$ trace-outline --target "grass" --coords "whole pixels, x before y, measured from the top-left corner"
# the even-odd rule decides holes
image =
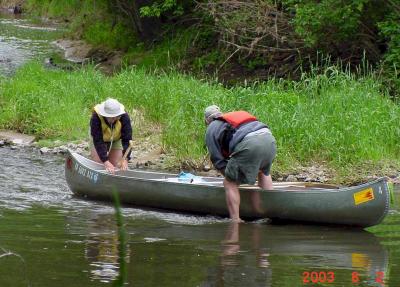
[[[318,164],[325,165],[337,171],[337,181],[342,181],[349,177],[380,175],[399,169],[400,141],[400,108],[381,92],[380,82],[369,75],[356,78],[353,74],[328,66],[323,74],[305,75],[301,82],[272,81],[227,89],[219,84],[200,80],[174,72],[146,72],[142,69],[129,68],[113,77],[107,77],[90,67],[82,70],[70,72],[45,70],[40,64],[31,63],[18,70],[13,78],[0,80],[0,128],[11,129],[34,135],[39,139],[59,139],[63,141],[87,139],[89,117],[93,106],[111,96],[124,103],[130,113],[136,108],[144,113],[146,120],[162,126],[162,143],[166,151],[175,155],[178,161],[189,163],[195,166],[205,158],[203,111],[209,104],[217,104],[225,111],[241,109],[248,110],[270,126],[278,142],[278,154],[273,170],[276,174],[291,172],[297,167]],[[140,134],[142,129],[134,124],[134,134]]]

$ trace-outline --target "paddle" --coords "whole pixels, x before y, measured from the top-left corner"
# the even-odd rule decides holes
[[[311,188],[330,189],[339,189],[339,186],[334,185],[332,184],[328,184],[316,182],[273,182],[273,186],[278,189],[286,188],[288,187],[307,188]],[[256,185],[242,185],[239,187],[243,188],[250,189],[260,189],[260,187]]]
[[[129,145],[122,158],[119,164],[119,167],[121,167],[123,161],[126,160],[127,157],[129,153],[133,147],[133,142],[131,139],[129,142]]]

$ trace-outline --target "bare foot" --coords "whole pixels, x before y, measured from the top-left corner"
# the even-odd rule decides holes
[[[230,220],[232,221],[230,222],[235,223],[244,223],[245,221],[240,218],[235,218]]]

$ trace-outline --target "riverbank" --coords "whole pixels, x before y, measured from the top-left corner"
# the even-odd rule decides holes
[[[134,141],[132,158],[129,163],[129,168],[134,169],[142,169],[158,171],[166,171],[174,173],[179,173],[180,171],[191,172],[197,175],[208,176],[221,176],[219,172],[213,168],[211,163],[208,158],[201,169],[195,170],[191,168],[186,169],[178,164],[172,155],[168,155],[163,152],[160,142],[156,142],[151,136],[132,140]],[[39,153],[45,156],[49,154],[56,154],[62,156],[66,154],[67,150],[71,150],[89,158],[89,145],[88,141],[83,141],[64,144],[59,141],[52,142],[52,146],[41,146],[35,141],[33,136],[25,135],[20,133],[9,131],[0,131],[0,148],[6,146],[11,146],[15,149],[33,148]],[[280,182],[284,181],[289,182],[315,182],[326,183],[332,181],[331,174],[333,173],[327,167],[315,165],[316,166],[300,167],[297,173],[289,174],[278,177],[274,177],[274,180]],[[387,176],[394,184],[400,184],[400,174],[393,170],[393,174],[388,174]],[[371,175],[363,180],[368,181],[381,177],[376,175]],[[361,183],[359,182],[349,182],[349,185]]]
[[[97,69],[106,75],[112,75],[120,71],[122,66],[123,53],[120,51],[114,50],[116,51],[109,50],[99,47],[95,47],[82,40],[74,40],[64,38],[66,39],[60,39],[53,42],[53,46],[54,45],[64,51],[64,57],[66,60],[75,64],[81,64],[79,65],[90,64],[95,65]]]
[[[7,78],[0,78],[0,100],[2,111],[0,115],[0,129],[17,130],[35,137],[42,148],[87,140],[88,118],[94,105],[109,97],[117,98],[124,104],[133,119],[134,135],[139,152],[138,165],[153,166],[152,162],[162,162],[162,168],[190,171],[201,171],[210,168],[204,144],[205,127],[203,120],[203,109],[210,104],[217,104],[225,111],[242,109],[247,110],[269,125],[278,141],[278,155],[274,164],[273,177],[277,180],[311,180],[336,183],[356,183],[372,177],[389,176],[396,177],[400,169],[399,144],[400,132],[396,124],[400,121],[400,108],[385,92],[384,84],[371,73],[361,70],[359,74],[352,73],[340,66],[320,66],[315,73],[304,73],[300,81],[278,79],[230,87],[223,86],[217,79],[200,79],[194,76],[183,74],[172,68],[156,70],[128,66],[111,76],[105,76],[96,65],[90,63],[71,69],[49,67],[40,61],[21,66]],[[64,42],[65,47],[76,47],[69,42]],[[156,148],[143,147],[143,142]],[[91,50],[89,46],[83,55]]]
[[[2,10],[6,12],[18,14],[22,12],[22,7],[25,2],[25,0],[1,0],[0,3],[0,10]]]
[[[266,82],[257,86],[232,88],[228,89],[210,82],[205,82],[174,72],[164,74],[147,72],[139,69],[127,69],[111,77],[107,77],[90,66],[76,71],[48,70],[40,64],[31,63],[18,70],[14,76],[0,81],[0,99],[3,104],[3,111],[0,116],[0,128],[21,131],[26,134],[34,135],[41,147],[54,147],[56,142],[67,143],[87,140],[88,116],[93,105],[111,96],[123,102],[133,121],[136,156],[133,166],[151,168],[202,172],[210,167],[204,146],[205,127],[202,121],[204,108],[211,103],[216,104],[226,111],[238,109],[248,110],[270,125],[278,142],[278,153],[272,173],[274,180],[283,181],[305,180],[347,184],[356,183],[380,176],[398,177],[400,168],[397,124],[400,118],[400,108],[380,93],[378,81],[368,77],[355,79],[339,70],[324,77],[311,75],[308,80],[300,83],[284,82]],[[330,67],[330,73],[336,68]]]

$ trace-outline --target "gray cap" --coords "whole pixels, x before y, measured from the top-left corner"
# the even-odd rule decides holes
[[[222,114],[219,107],[215,105],[211,105],[206,108],[204,114],[205,120],[207,123],[208,124],[214,119],[221,116]]]

